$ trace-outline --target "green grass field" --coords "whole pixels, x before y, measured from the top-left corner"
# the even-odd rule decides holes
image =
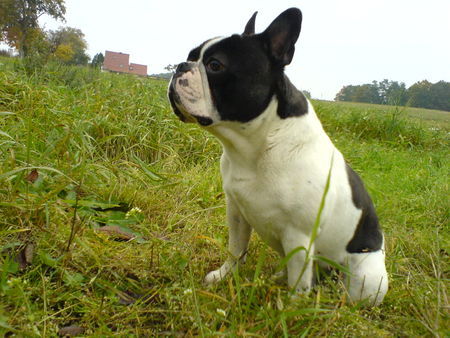
[[[365,112],[367,111],[375,113],[388,114],[397,114],[402,117],[406,117],[416,122],[422,123],[426,126],[443,129],[449,131],[450,129],[450,112],[422,108],[408,107],[398,107],[363,103],[349,102],[332,102],[336,109],[343,108],[346,110],[353,110],[357,112]]]
[[[270,278],[280,264],[278,256],[255,236],[251,240],[248,261],[233,276],[213,287],[205,287],[201,282],[207,272],[218,267],[227,255],[227,228],[225,222],[225,208],[218,163],[221,150],[217,141],[194,125],[182,124],[171,111],[166,98],[167,82],[105,73],[83,68],[69,68],[51,64],[33,74],[7,59],[0,59],[0,336],[53,336],[67,333],[91,336],[270,336],[421,337],[448,336],[450,327],[448,295],[449,279],[449,113],[405,108],[314,101],[325,128],[355,170],[361,174],[373,198],[386,235],[387,267],[390,277],[390,289],[382,305],[372,309],[348,301],[337,271],[325,277],[310,295],[291,300],[287,288]]]

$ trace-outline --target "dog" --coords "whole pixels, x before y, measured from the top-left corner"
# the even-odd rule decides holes
[[[242,34],[210,39],[190,51],[186,62],[179,63],[169,85],[168,97],[174,112],[181,121],[196,123],[217,137],[223,148],[220,165],[227,207],[227,220],[229,228],[229,257],[219,269],[208,273],[204,279],[207,284],[218,282],[245,260],[248,244],[252,230],[283,257],[291,256],[286,264],[288,285],[295,294],[309,293],[313,280],[313,258],[319,255],[345,265],[348,269],[345,283],[350,299],[355,302],[364,301],[374,306],[381,303],[388,289],[388,278],[385,266],[384,238],[372,201],[359,176],[351,169],[325,132],[310,102],[290,81],[284,73],[284,67],[291,63],[301,28],[302,14],[298,8],[290,8],[282,13],[261,33],[255,34],[256,11],[247,23]]]

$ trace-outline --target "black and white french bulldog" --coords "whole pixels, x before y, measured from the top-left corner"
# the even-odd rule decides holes
[[[385,266],[384,240],[372,202],[359,176],[350,168],[325,132],[311,104],[284,74],[284,67],[291,62],[301,27],[302,15],[299,9],[291,8],[279,15],[263,33],[255,34],[255,13],[247,24],[243,34],[208,40],[190,52],[186,62],[179,64],[169,86],[169,100],[180,121],[197,123],[218,138],[223,147],[221,171],[226,198],[230,256],[220,268],[207,274],[204,281],[209,284],[220,280],[244,260],[251,232],[255,230],[264,241],[282,256],[294,253],[287,263],[288,285],[300,294],[311,290],[313,271],[312,255],[319,255],[346,265],[351,273],[345,278],[349,295],[352,301],[365,300],[374,305],[381,303],[388,289],[388,278]],[[318,234],[311,246],[311,237],[323,195],[325,203],[321,213]],[[325,196],[327,181],[330,186]],[[309,253],[300,247],[311,249]]]

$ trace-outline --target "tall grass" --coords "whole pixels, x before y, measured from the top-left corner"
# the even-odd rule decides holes
[[[352,104],[347,105],[340,104],[340,109],[336,109],[336,105],[325,102],[318,102],[316,108],[321,113],[326,117],[326,126],[331,130],[335,129],[347,134],[351,133],[354,138],[362,140],[376,140],[381,141],[385,144],[390,143],[395,147],[415,148],[424,149],[432,149],[436,147],[448,145],[449,137],[445,132],[446,123],[444,126],[436,122],[435,127],[430,127],[422,122],[416,120],[412,120],[407,117],[407,108],[403,107],[377,106],[373,106],[365,107]],[[427,118],[427,113],[423,112],[424,118]],[[440,127],[444,127],[442,131]]]
[[[89,69],[50,64],[31,74],[9,59],[0,59],[5,66],[0,69],[0,334],[21,336],[54,335],[63,328],[74,327],[87,335],[184,336],[203,335],[308,336],[445,336],[449,327],[447,290],[448,270],[448,133],[444,130],[429,130],[430,125],[419,126],[405,118],[372,108],[315,103],[327,130],[355,169],[361,173],[373,197],[386,234],[387,264],[392,286],[381,306],[371,310],[349,303],[336,272],[326,276],[310,295],[292,300],[285,285],[279,285],[270,277],[281,263],[276,254],[255,237],[251,243],[247,262],[230,278],[215,286],[206,288],[201,283],[203,276],[226,257],[227,230],[225,224],[225,206],[218,166],[220,147],[214,139],[195,126],[180,123],[171,111],[166,100],[166,81],[104,73]]]

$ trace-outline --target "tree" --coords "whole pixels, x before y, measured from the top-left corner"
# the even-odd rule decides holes
[[[89,62],[89,57],[86,53],[87,47],[87,43],[84,38],[84,33],[79,29],[74,28],[70,27],[61,27],[55,31],[49,31],[47,34],[49,42],[51,46],[51,51],[56,58],[65,63],[70,64],[81,65],[85,65]],[[71,56],[72,57],[68,58],[68,46],[72,51]],[[61,54],[61,47],[65,52]],[[64,56],[63,58],[57,57],[63,54]]]
[[[398,105],[405,105],[407,100],[407,91],[404,83],[399,83],[396,81],[390,81],[386,79],[378,83],[378,90],[381,104]]]
[[[436,109],[450,111],[450,82],[440,81],[431,85],[430,90],[430,94],[432,103],[431,108]]]
[[[368,84],[353,86],[354,85],[344,86],[337,94],[335,98],[336,101],[346,101],[359,102],[376,103],[380,103],[380,97],[378,91],[378,86],[375,80],[372,84]]]
[[[32,74],[36,71],[41,69],[47,62],[49,58],[50,52],[50,46],[47,39],[45,34],[40,28],[36,28],[28,31],[27,35],[27,39],[25,44],[27,52],[26,56],[23,57],[23,66],[27,73]]]
[[[104,57],[102,53],[97,53],[93,58],[91,64],[92,67],[97,68],[101,68],[104,62]]]
[[[373,81],[372,84],[367,84],[355,86],[345,86],[336,94],[335,101],[346,101],[376,103],[403,106],[407,105],[409,106],[450,111],[450,82],[440,81],[434,84],[426,80],[417,82],[407,89],[404,83],[385,79],[381,82]]]
[[[165,67],[163,68],[166,70],[170,73],[175,73],[176,69],[178,65],[176,64],[170,64]]]
[[[347,86],[345,86],[336,94],[335,101],[353,101],[353,100],[357,86],[349,85]]]
[[[71,59],[72,61],[74,54],[74,52],[71,46],[66,44],[60,44],[56,49],[54,53],[54,57],[55,55],[57,59],[66,63],[70,62]]]
[[[43,14],[47,14],[55,19],[64,21],[64,17],[66,10],[63,0],[1,0],[0,7],[0,41],[6,42],[8,45],[17,49],[21,57],[26,56],[30,53],[32,46],[34,45],[32,40],[36,30],[39,30],[38,20]]]
[[[377,104],[381,103],[381,102],[378,90],[378,86],[376,81],[372,81],[374,82],[371,84],[366,84],[358,86],[357,87],[355,91],[354,96],[352,101],[361,102],[372,103]]]
[[[354,86],[344,86],[337,94],[335,98],[336,101],[343,101],[364,102],[378,104],[405,105],[408,97],[406,88],[404,83],[399,83],[395,81],[390,81],[386,79],[380,82],[374,81],[370,84],[366,84]]]
[[[425,80],[416,83],[411,86],[408,90],[408,95],[409,97],[408,102],[408,106],[416,107],[431,108],[432,106],[430,94],[430,89],[432,85],[429,81]]]

